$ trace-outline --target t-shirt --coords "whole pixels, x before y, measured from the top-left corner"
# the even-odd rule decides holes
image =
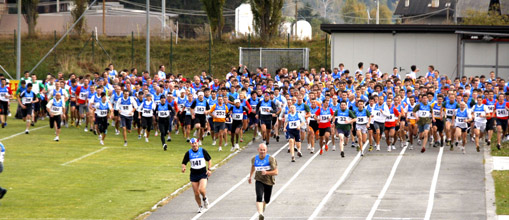
[[[190,171],[191,175],[202,174],[207,172],[207,168],[205,165],[203,168],[199,169],[190,169]],[[210,161],[211,159],[211,157],[207,151],[203,148],[201,148],[202,150],[203,156],[205,161]],[[183,159],[182,164],[186,165],[190,160],[189,153],[189,151],[187,151]],[[197,151],[193,151],[194,153],[199,152]]]
[[[269,175],[263,175],[262,176],[261,171],[257,171],[256,170],[254,179],[263,183],[267,185],[274,185],[275,183],[275,176]],[[271,171],[277,169],[277,163],[276,159],[272,156],[269,155],[269,157],[270,169],[267,171]],[[254,166],[255,158],[257,156],[254,156],[251,161],[252,166]]]

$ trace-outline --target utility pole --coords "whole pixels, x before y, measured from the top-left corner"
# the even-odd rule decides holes
[[[379,24],[379,4],[380,0],[376,0],[377,6],[376,4],[377,9],[376,16],[376,24]]]
[[[21,1],[23,0],[18,0],[17,3],[17,9],[18,15],[17,20],[18,18],[17,37],[17,50],[16,69],[16,77],[19,81],[20,78],[21,66]]]
[[[296,0],[294,0],[295,4],[295,22],[294,35],[295,39],[297,36],[297,29],[298,13],[298,1]]]
[[[150,10],[150,0],[146,0],[146,71],[150,72],[150,14],[149,16]]]
[[[60,0],[57,0],[56,5],[56,12],[59,13],[60,11]]]
[[[165,37],[165,24],[166,26],[165,21],[165,12],[166,4],[166,0],[161,0],[162,2],[162,10],[161,8],[162,18],[161,25],[162,25],[161,29],[161,33],[163,40]]]
[[[105,36],[106,35],[105,26],[105,9],[106,11],[105,6],[105,0],[103,0],[102,11],[103,13],[102,26],[103,35]]]

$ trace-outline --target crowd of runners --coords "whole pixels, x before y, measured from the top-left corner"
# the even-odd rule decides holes
[[[98,135],[100,144],[104,145],[109,126],[114,126],[116,136],[122,134],[125,147],[128,135],[134,130],[135,135],[149,143],[150,134],[160,137],[162,148],[166,151],[172,135],[182,135],[197,151],[189,152],[182,164],[194,160],[188,156],[198,156],[200,163],[196,167],[206,173],[194,178],[199,181],[209,175],[204,159],[210,160],[207,151],[203,152],[201,146],[205,138],[210,138],[219,151],[231,144],[231,151],[239,149],[239,142],[243,142],[245,133],[253,130],[253,142],[258,135],[263,143],[261,150],[270,146],[271,138],[277,142],[283,138],[287,139],[292,162],[303,155],[302,143],[306,144],[308,153],[318,153],[339,148],[341,156],[345,156],[344,146],[356,147],[363,155],[363,147],[369,145],[368,151],[380,151],[382,138],[386,143],[388,151],[406,147],[411,150],[417,147],[423,154],[427,147],[443,147],[447,145],[451,150],[458,148],[464,153],[468,139],[474,142],[478,153],[482,144],[491,145],[491,136],[496,133],[496,146],[500,150],[502,141],[508,141],[509,83],[492,72],[485,76],[449,78],[430,65],[425,73],[420,73],[416,65],[411,66],[411,72],[401,75],[396,67],[389,73],[382,73],[376,63],[365,67],[361,61],[352,73],[341,64],[333,69],[289,70],[285,68],[270,71],[261,67],[251,71],[242,65],[233,68],[225,75],[213,77],[203,70],[199,75],[187,78],[180,74],[176,75],[165,73],[165,68],[162,64],[154,75],[144,70],[141,74],[136,69],[117,71],[111,63],[103,72],[83,75],[49,74],[40,82],[35,74],[25,73],[15,91],[11,91],[5,78],[1,75],[0,94],[0,122],[3,128],[7,126],[11,98],[16,98],[18,108],[15,114],[26,122],[25,134],[29,134],[29,127],[49,117],[49,126],[55,130],[55,141],[59,141],[61,127],[81,127],[84,131]],[[253,167],[253,171],[261,172],[270,167],[268,159],[257,158],[252,164],[262,164],[264,168]],[[208,146],[209,151],[216,148]]]

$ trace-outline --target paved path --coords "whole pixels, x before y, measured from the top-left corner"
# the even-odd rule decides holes
[[[269,147],[269,154],[275,154],[279,149],[284,148],[276,157],[280,169],[272,195],[280,194],[268,206],[265,215],[267,219],[342,219],[426,219],[486,219],[483,154],[475,151],[475,147],[469,142],[466,155],[457,150],[451,151],[446,146],[440,156],[440,148],[430,148],[422,155],[419,150],[399,149],[386,152],[386,144],[381,145],[382,151],[366,152],[365,157],[357,157],[357,150],[348,146],[345,150],[346,157],[341,159],[339,151],[330,151],[315,157],[304,149],[304,157],[298,159],[296,163],[291,163],[285,146],[287,142],[283,139],[278,144],[273,140]],[[167,219],[251,219],[256,211],[254,185],[248,184],[245,178],[250,169],[250,160],[256,153],[256,144],[252,144],[214,172],[209,180],[208,189],[208,197],[214,206],[201,215],[196,214],[197,207],[191,190],[187,190],[153,213],[147,218],[152,220]],[[440,158],[442,163],[436,163]]]

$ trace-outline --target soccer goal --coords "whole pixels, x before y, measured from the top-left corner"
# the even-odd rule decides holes
[[[273,73],[276,70],[280,68],[287,68],[290,70],[298,70],[299,68],[303,68],[308,69],[309,65],[309,48],[249,48],[239,47],[239,63],[247,66],[250,71],[254,72],[257,67],[267,67],[269,72]]]

